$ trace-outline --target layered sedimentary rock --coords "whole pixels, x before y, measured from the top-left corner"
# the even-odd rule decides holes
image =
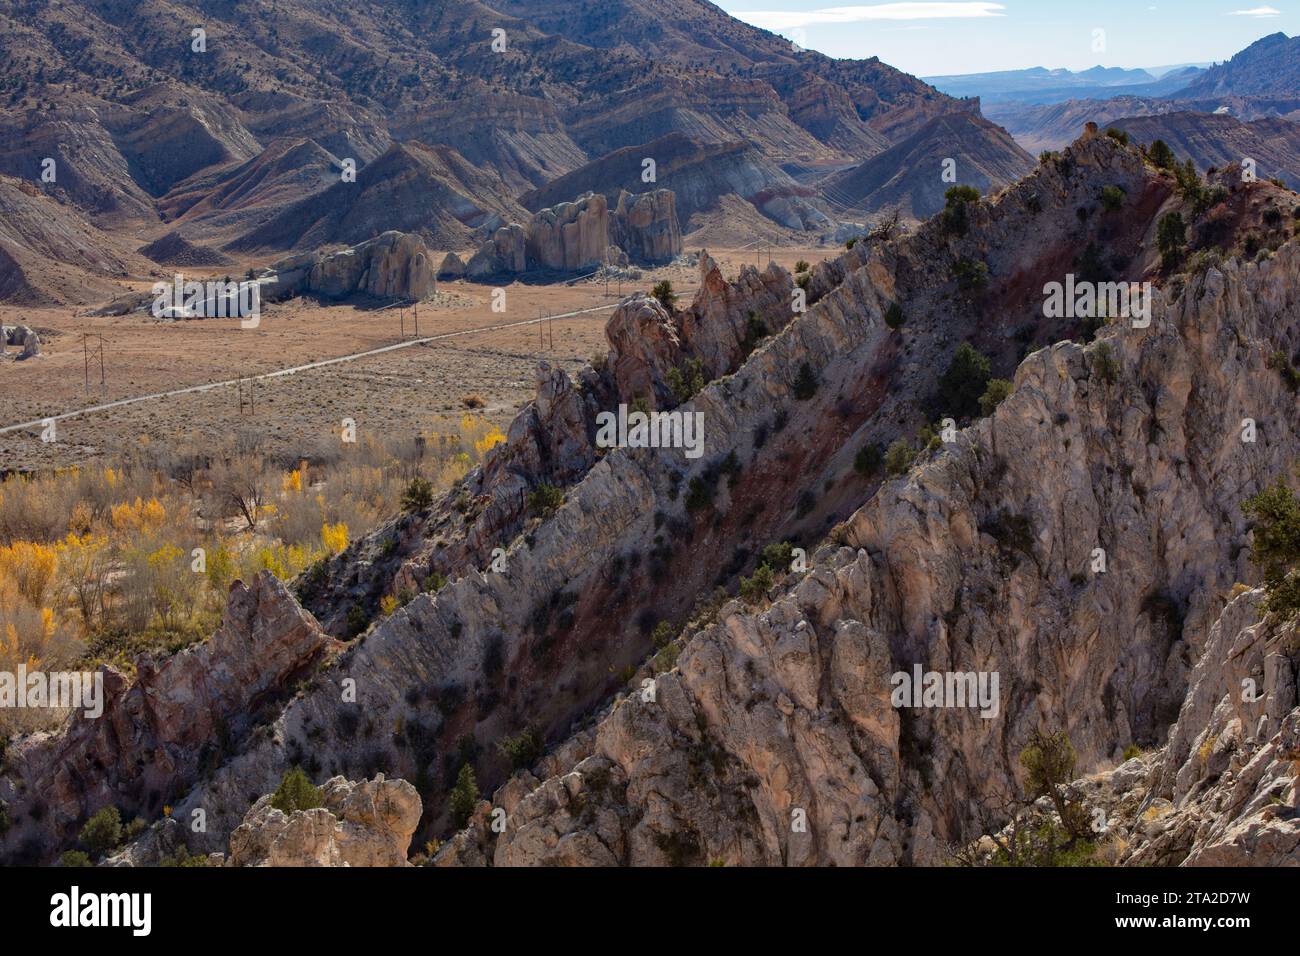
[[[235,582],[222,625],[208,641],[159,662],[144,656],[137,661],[134,680],[105,665],[97,673],[103,680],[103,715],[92,718],[75,711],[68,728],[57,734],[37,734],[13,743],[7,750],[0,792],[14,823],[0,839],[6,859],[41,860],[98,809],[112,804],[127,813],[151,817],[167,803],[190,789],[202,770],[211,769],[245,743],[268,708],[276,706],[293,682],[308,674],[338,648],[273,575],[263,571],[250,583]]]
[[[321,807],[294,811],[288,814],[272,806],[270,793],[260,798],[230,836],[229,866],[381,867],[406,866],[410,842],[421,815],[421,803],[415,788],[404,780],[386,780],[382,773],[373,780],[354,783],[342,777],[333,777],[321,786]]]

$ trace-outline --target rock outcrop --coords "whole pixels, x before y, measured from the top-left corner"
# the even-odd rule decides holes
[[[934,221],[903,237],[869,236],[801,282],[809,309],[796,313],[788,272],[747,270],[734,285],[702,256],[704,287],[687,310],[631,297],[611,322],[612,351],[573,379],[553,367],[541,370],[538,399],[511,426],[508,441],[433,508],[393,520],[301,582],[300,594],[329,628],[372,614],[382,596],[424,587],[190,790],[174,812],[205,811],[201,850],[222,850],[252,794],[272,790],[286,769],[301,764],[315,778],[377,772],[418,781],[431,837],[446,833],[446,795],[465,760],[507,815],[506,833],[472,829],[436,862],[912,864],[942,862],[947,848],[972,836],[972,801],[1015,782],[1024,743],[1042,726],[1065,728],[1085,771],[1104,770],[1131,745],[1159,748],[1177,717],[1211,629],[1234,582],[1250,577],[1244,498],[1289,471],[1300,454],[1296,397],[1271,358],[1300,345],[1300,251],[1294,242],[1259,263],[1227,259],[1153,289],[1151,325],[1114,322],[1096,331],[1078,317],[1044,315],[1042,290],[1103,239],[1123,279],[1150,275],[1158,256],[1144,244],[1165,212],[1182,208],[1171,177],[1147,165],[1135,149],[1092,134],[992,202],[971,203],[965,236]],[[970,340],[1015,387],[990,416],[959,412],[953,441],[926,443],[911,471],[880,484],[862,452],[911,437],[948,408],[933,389],[961,341]],[[671,448],[594,447],[595,414],[646,397],[623,393],[638,381],[668,402],[659,385],[688,363],[709,364],[707,385],[672,376],[674,408],[704,415],[704,454],[696,461]],[[894,709],[889,675],[918,667],[1000,674],[996,712],[988,718],[968,709]],[[754,568],[765,546],[784,541],[813,555],[807,572],[794,570],[766,599],[750,578],[744,604],[706,598]],[[492,745],[527,729],[552,751],[522,774]],[[1104,184],[1124,191],[1124,215],[1077,214],[1095,208]],[[688,632],[647,664],[663,625]],[[1254,442],[1242,442],[1242,419],[1254,423]]]
[[[457,254],[450,252],[444,257],[438,271],[438,278],[457,279],[463,277],[466,273],[466,264]]]
[[[359,293],[385,298],[420,300],[435,292],[435,276],[431,253],[418,236],[390,231],[350,249],[324,257],[313,266],[306,282],[306,291],[335,299]]]
[[[537,212],[527,225],[527,257],[539,268],[558,271],[574,272],[601,262],[610,243],[610,218],[607,202],[603,196],[589,195],[571,203],[565,203]]]
[[[611,218],[611,244],[617,246],[631,261],[650,263],[669,261],[683,251],[681,230],[676,211],[675,193],[667,189],[659,189],[651,192],[634,195],[621,191]]]
[[[249,810],[240,826],[231,835],[227,866],[336,867],[382,867],[407,866],[408,847],[421,815],[421,801],[414,787],[403,780],[386,780],[382,772],[372,780],[354,783],[342,777],[333,777],[321,786],[321,807],[285,813],[271,805],[272,794],[261,797]]]
[[[497,230],[471,258],[464,273],[475,278],[537,270],[576,272],[625,258],[640,262],[662,262],[681,253],[682,241],[672,191],[662,189],[634,196],[622,192],[613,211],[603,194],[587,194],[572,202],[566,202],[537,211],[525,226],[513,223]]]
[[[508,273],[521,273],[527,270],[526,233],[522,226],[512,223],[497,229],[469,260],[465,269],[465,275],[470,278],[479,278]]]
[[[8,803],[14,824],[0,839],[5,859],[44,860],[94,812],[107,805],[148,818],[191,788],[201,772],[214,767],[244,744],[271,708],[278,706],[295,682],[308,677],[340,648],[295,601],[284,585],[268,572],[261,572],[252,582],[233,584],[223,623],[208,641],[159,662],[146,656],[137,660],[134,680],[107,666],[100,667],[103,683],[103,714],[93,718],[75,711],[68,728],[57,734],[41,733],[10,743],[0,781],[0,798]]]
[[[1247,591],[1229,603],[1211,630],[1203,653],[1192,673],[1188,693],[1166,746],[1076,784],[1089,804],[1105,811],[1107,836],[1114,846],[1118,863],[1141,866],[1300,866],[1300,710],[1296,687],[1300,667],[1300,622],[1264,618],[1260,609],[1262,591]]]
[[[437,290],[432,253],[418,236],[391,231],[349,249],[326,255],[314,252],[298,254],[279,261],[257,279],[263,300],[274,301],[304,294],[312,294],[334,299],[365,295],[389,299],[422,300]]]

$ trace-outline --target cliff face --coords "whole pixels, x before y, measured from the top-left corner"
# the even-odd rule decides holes
[[[1132,862],[1294,862],[1299,833],[1287,813],[1269,810],[1269,794],[1294,801],[1295,652],[1283,653],[1284,633],[1252,624],[1239,605],[1216,624],[1231,582],[1247,576],[1242,500],[1274,475],[1287,474],[1300,449],[1296,397],[1265,364],[1273,345],[1300,336],[1300,251],[1293,245],[1265,266],[1235,263],[1202,276],[1172,303],[1160,303],[1150,330],[1115,330],[1089,348],[1067,342],[1035,353],[1020,366],[1010,399],[904,478],[889,482],[842,526],[805,575],[793,575],[773,601],[724,606],[716,623],[686,638],[677,667],[655,677],[651,701],[637,685],[594,728],[569,744],[569,760],[546,779],[519,777],[493,799],[510,814],[506,831],[489,845],[488,834],[469,832],[447,855],[475,843],[497,864],[662,864],[674,862],[782,865],[939,864],[953,844],[972,838],[970,801],[1011,789],[1029,733],[1044,723],[1067,730],[1085,768],[1114,764],[1129,743],[1152,746],[1177,717],[1142,810],[1161,816],[1172,798],[1178,814],[1132,851]],[[1000,673],[1002,709],[991,721],[970,710],[895,709],[888,676],[918,664],[929,670]],[[1260,702],[1239,704],[1240,677],[1255,676]],[[1240,441],[1245,416],[1260,426],[1256,444]],[[1113,381],[1098,358],[1104,345],[1118,358]],[[1092,570],[1097,547],[1106,552],[1106,572]],[[791,826],[798,810],[808,826]]]
[[[1114,770],[1080,781],[1088,800],[1105,811],[1120,862],[1127,865],[1294,866],[1300,858],[1300,829],[1296,821],[1300,803],[1300,718],[1297,677],[1300,672],[1300,632],[1295,624],[1263,619],[1260,609],[1261,591],[1251,591],[1234,598],[1211,629],[1202,655],[1191,675],[1188,692],[1166,747],[1126,762]]]

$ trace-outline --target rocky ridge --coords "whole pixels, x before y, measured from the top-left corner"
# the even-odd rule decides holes
[[[1247,575],[1243,546],[1249,532],[1239,503],[1272,475],[1286,474],[1300,452],[1295,395],[1265,369],[1271,343],[1300,335],[1300,250],[1292,244],[1265,266],[1235,262],[1203,275],[1174,302],[1163,302],[1149,331],[1115,330],[1090,348],[1067,342],[1034,353],[1017,370],[1014,392],[998,409],[904,478],[888,482],[771,601],[724,606],[716,623],[686,639],[676,667],[653,678],[653,699],[634,688],[594,727],[563,746],[569,761],[545,779],[517,776],[493,798],[508,814],[504,834],[468,831],[443,850],[445,861],[491,860],[500,865],[655,865],[722,861],[730,865],[882,865],[943,863],[951,846],[970,838],[968,801],[1015,785],[1016,756],[1042,723],[1068,730],[1085,767],[1115,763],[1129,742],[1156,742],[1173,714],[1179,716],[1140,810],[1146,823],[1167,813],[1154,800],[1173,797],[1177,818],[1155,827],[1159,838],[1131,850],[1130,862],[1295,863],[1300,830],[1293,807],[1297,721],[1295,693],[1294,627],[1263,627],[1239,598],[1218,621],[1230,583]],[[970,711],[899,710],[891,706],[888,675],[918,663],[930,669],[1001,672],[1003,712],[991,722]],[[1265,436],[1255,445],[1240,442],[1241,418],[1253,413]],[[1240,705],[1236,693],[1244,675],[1257,679],[1261,700]],[[1087,570],[1097,545],[1109,556],[1104,575]],[[1119,358],[1114,381],[1099,357],[1106,346]],[[794,809],[807,812],[807,830],[790,826]],[[1158,442],[1126,440],[1134,432],[1160,434]]]

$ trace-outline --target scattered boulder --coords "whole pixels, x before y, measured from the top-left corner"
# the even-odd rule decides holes
[[[22,346],[22,351],[18,356],[18,360],[26,360],[40,355],[40,340],[36,332],[29,328],[23,327],[20,343]]]
[[[18,361],[35,357],[40,354],[40,340],[38,334],[27,325],[4,326],[0,332],[0,340],[6,346],[17,346],[22,350],[17,356]]]

